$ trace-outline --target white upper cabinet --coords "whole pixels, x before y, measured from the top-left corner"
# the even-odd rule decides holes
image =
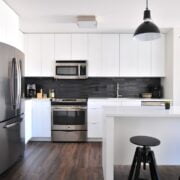
[[[161,77],[165,76],[165,43],[166,45],[165,39],[165,35],[161,35],[161,38],[156,40],[152,41],[152,76],[163,76]]]
[[[55,60],[71,60],[71,34],[55,34]]]
[[[139,41],[138,44],[138,76],[151,76],[151,68],[152,70],[151,63],[151,42],[147,41]]]
[[[72,59],[75,60],[87,60],[87,44],[88,46],[87,39],[87,34],[72,34]]]
[[[102,37],[102,58],[101,71],[102,69],[101,75],[103,76],[114,77],[119,76],[119,34],[103,34]]]
[[[42,69],[41,54],[41,36],[38,34],[28,34],[26,35],[25,36],[25,60],[25,76],[41,76]]]
[[[25,37],[25,53],[26,57],[25,68],[25,76],[54,76],[54,64],[56,60],[88,60],[88,76],[91,77],[165,77],[165,38],[164,34],[160,39],[152,41],[145,42],[133,40],[133,34],[64,34],[26,34]],[[0,32],[3,36],[3,28]]]
[[[54,74],[54,67],[55,63],[54,56],[54,35],[50,34],[44,34],[42,35],[41,36],[41,57],[42,69],[41,76],[48,76],[46,77],[52,76],[50,77],[54,76],[55,72]]]
[[[54,35],[48,34],[29,34],[25,35],[25,52],[26,56],[25,67],[25,76],[39,77],[43,76],[44,77],[54,76]]]
[[[88,76],[99,76],[101,75],[101,71],[102,55],[102,35],[100,34],[88,34]]]
[[[149,41],[146,42],[134,40],[132,34],[121,34],[120,37],[120,76],[125,77],[161,77],[165,76],[165,38],[163,34],[159,40]]]
[[[133,35],[131,34],[124,34],[120,35],[120,76],[137,76],[138,74],[138,41],[134,40],[133,39]]]

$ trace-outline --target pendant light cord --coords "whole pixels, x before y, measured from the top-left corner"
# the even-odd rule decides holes
[[[148,0],[146,0],[146,9],[148,9]]]

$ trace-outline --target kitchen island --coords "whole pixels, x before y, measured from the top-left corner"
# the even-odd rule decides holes
[[[160,107],[133,107],[111,106],[104,106],[103,109],[104,122],[103,129],[103,153],[102,157],[104,180],[114,180],[114,165],[131,165],[135,150],[136,146],[129,142],[130,137],[140,135],[152,136],[160,139],[161,143],[159,146],[152,148],[155,153],[156,160],[158,165],[180,165],[180,107],[173,107],[169,110],[165,110],[164,106]]]

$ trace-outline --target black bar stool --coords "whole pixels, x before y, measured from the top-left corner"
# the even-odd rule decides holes
[[[149,163],[149,165],[151,177],[152,180],[160,180],[157,169],[156,162],[155,158],[154,153],[150,148],[152,146],[158,146],[160,143],[161,142],[157,139],[152,137],[144,136],[135,136],[130,138],[130,142],[136,145],[140,146],[141,147],[137,147],[135,152],[129,175],[128,180],[138,180],[140,179],[139,175],[140,176],[141,163],[143,163],[143,168],[145,171],[146,167],[146,163]]]

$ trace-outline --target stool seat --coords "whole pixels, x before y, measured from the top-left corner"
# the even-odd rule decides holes
[[[130,142],[136,145],[143,146],[148,146],[149,147],[154,146],[158,146],[160,144],[160,140],[157,139],[157,138],[146,136],[135,136],[130,138]]]

